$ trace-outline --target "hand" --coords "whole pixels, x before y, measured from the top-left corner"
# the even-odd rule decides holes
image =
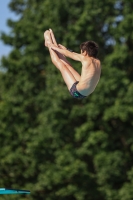
[[[58,47],[61,49],[68,49],[66,47],[60,44],[58,44]]]
[[[50,42],[49,47],[54,50],[58,50],[59,48],[55,45],[51,43]]]

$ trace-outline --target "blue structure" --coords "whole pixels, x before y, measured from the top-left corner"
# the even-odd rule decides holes
[[[30,194],[30,191],[26,190],[13,189],[5,188],[0,188],[0,194]]]

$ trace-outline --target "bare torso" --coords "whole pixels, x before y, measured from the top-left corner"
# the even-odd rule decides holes
[[[77,85],[77,89],[82,95],[87,96],[92,93],[95,89],[96,85],[97,85],[100,78],[101,71],[101,67],[100,62],[99,60],[91,57],[85,56],[84,57],[84,58],[82,62],[82,66],[81,77],[78,84]]]
[[[90,57],[85,53],[78,54],[73,52],[68,51],[65,47],[62,49],[59,48],[54,37],[53,33],[51,31],[51,36],[49,31],[44,32],[45,44],[46,47],[49,43],[50,44],[52,45],[52,49],[56,50],[61,53],[61,54],[73,59],[81,62],[82,64],[82,68],[81,75],[79,81],[79,82],[76,87],[77,87],[77,89],[82,95],[87,96],[93,92],[95,90],[96,86],[97,85],[100,78],[101,71],[101,67],[100,62],[99,60],[92,57]]]

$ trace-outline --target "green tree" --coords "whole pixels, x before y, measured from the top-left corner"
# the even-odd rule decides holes
[[[132,155],[133,147],[132,130],[133,124],[132,120],[133,116],[133,86],[132,77],[133,73],[132,60],[133,56],[131,31],[133,25],[132,2],[111,0],[100,1],[84,0],[67,0],[57,1],[47,0],[43,1],[23,0],[12,0],[10,4],[10,9],[20,16],[18,21],[8,20],[8,25],[12,28],[9,36],[3,33],[2,38],[5,43],[12,46],[12,50],[8,57],[3,57],[2,61],[2,65],[8,72],[0,74],[0,167],[0,186],[25,189],[31,190],[31,195],[27,196],[21,196],[20,199],[59,200],[100,200],[126,200],[133,199],[132,187],[133,183],[132,172]],[[99,84],[94,93],[82,101],[73,100],[68,92],[60,74],[50,61],[49,53],[43,44],[43,33],[47,28],[52,28],[59,42],[79,52],[79,44],[89,39],[94,40],[99,43],[100,49],[99,57],[102,61],[102,76]],[[81,67],[79,63],[72,62],[74,66],[79,72]],[[18,199],[18,196],[10,196],[10,199]],[[7,196],[0,196],[1,200],[8,198]]]

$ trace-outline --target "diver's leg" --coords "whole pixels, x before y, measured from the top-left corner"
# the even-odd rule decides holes
[[[57,54],[60,59],[66,66],[71,72],[77,81],[81,80],[80,79],[80,76],[78,72],[72,67],[70,63],[66,58],[65,56],[60,53],[57,53]],[[48,29],[50,30],[51,40],[52,38],[52,43],[56,45],[57,46],[62,49],[66,49],[67,48],[60,44],[57,44],[54,34],[52,30],[53,29]]]
[[[74,77],[76,81],[79,81],[80,80],[80,76],[78,72],[74,69],[68,61],[65,56],[59,53],[56,54],[55,52],[54,52],[56,55],[57,56],[58,54],[58,57],[65,65],[72,74]],[[47,48],[49,43],[53,43],[53,41],[56,46],[57,43],[55,37],[52,30],[50,28],[50,31],[48,30],[44,32],[45,45]],[[63,45],[59,45],[60,48],[65,48]]]
[[[79,81],[81,76],[80,75],[72,66],[69,62],[66,62],[65,64],[67,67],[71,72],[77,81]],[[58,44],[59,47],[63,49],[66,49],[66,47],[62,46],[64,45]],[[65,58],[67,61],[66,57]],[[64,61],[65,61],[65,60],[64,59]]]
[[[52,40],[50,33],[49,29],[48,31],[47,29],[44,33],[45,46],[46,46],[47,48],[49,43],[53,43]]]
[[[73,75],[63,62],[61,61],[55,51],[50,48],[49,47],[49,51],[50,53],[51,59],[53,63],[56,67],[58,69],[59,69],[66,84],[68,88],[69,91],[70,89],[75,82],[77,81]]]

